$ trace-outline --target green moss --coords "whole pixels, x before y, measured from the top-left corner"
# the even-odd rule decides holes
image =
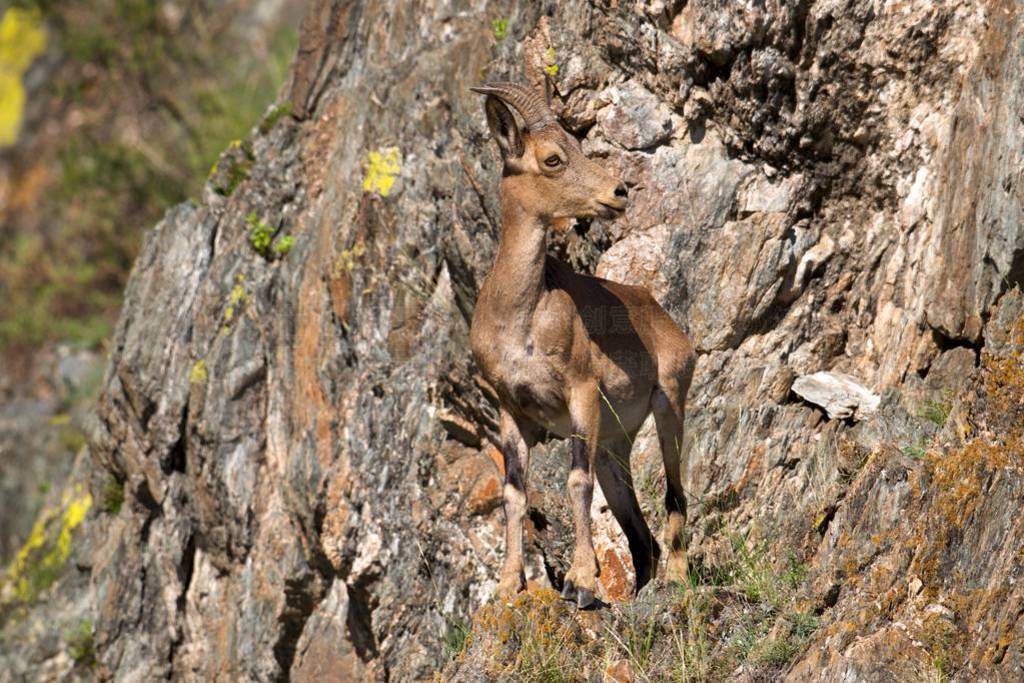
[[[87,441],[85,433],[80,429],[72,425],[68,426],[60,430],[59,435],[61,446],[67,451],[71,453],[77,453],[86,445]]]
[[[226,173],[226,180],[224,184],[215,186],[215,191],[224,196],[230,196],[238,186],[248,178],[252,165],[252,161],[244,160],[239,162],[232,161]]]
[[[274,106],[264,117],[259,126],[259,130],[261,134],[267,134],[276,124],[280,120],[284,117],[290,115],[292,111],[292,104],[290,101]]]
[[[125,499],[124,486],[124,481],[111,474],[105,478],[101,495],[101,509],[109,514],[116,515],[120,512]]]
[[[96,663],[93,633],[93,626],[91,620],[85,619],[76,627],[65,633],[64,640],[68,654],[78,667],[89,669],[94,668]]]

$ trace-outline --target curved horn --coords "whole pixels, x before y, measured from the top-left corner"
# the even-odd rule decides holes
[[[523,118],[526,127],[532,129],[554,121],[555,117],[540,95],[531,89],[520,84],[508,82],[495,82],[469,88],[475,92],[487,95],[494,95],[516,109]]]

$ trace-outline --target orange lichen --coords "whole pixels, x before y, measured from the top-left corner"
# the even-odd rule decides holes
[[[570,663],[588,643],[572,612],[553,590],[545,588],[521,593],[509,602],[492,602],[479,610],[474,620],[472,632],[474,640],[482,645],[486,652],[487,674],[492,677],[511,677],[519,679],[547,679],[549,674],[570,670]]]

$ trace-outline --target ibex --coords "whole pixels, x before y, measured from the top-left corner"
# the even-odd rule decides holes
[[[682,460],[684,405],[696,360],[690,340],[646,290],[580,274],[546,254],[546,226],[554,219],[577,217],[617,218],[627,207],[627,188],[582,153],[580,143],[560,126],[543,97],[520,84],[495,82],[471,89],[486,96],[485,110],[489,127],[499,147],[504,164],[500,188],[501,226],[500,244],[492,269],[482,284],[472,320],[470,340],[474,359],[499,398],[500,444],[505,466],[506,553],[497,593],[505,597],[524,589],[523,535],[529,450],[546,432],[570,440],[571,462],[568,485],[575,525],[575,548],[571,566],[565,577],[562,597],[584,608],[594,605],[598,568],[591,539],[590,512],[595,472],[611,509],[628,540],[638,591],[656,575],[660,550],[638,506],[629,465],[629,452],[638,429],[653,410],[667,479],[665,540],[669,547],[668,580],[683,580],[686,576],[684,464]],[[507,105],[518,111],[525,125],[521,128]]]

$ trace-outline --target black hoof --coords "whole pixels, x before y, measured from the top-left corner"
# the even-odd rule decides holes
[[[566,580],[561,593],[561,598],[568,601],[573,601],[577,600],[577,591],[572,581]]]
[[[580,610],[585,610],[599,605],[600,603],[595,597],[593,592],[584,588],[582,588],[577,591],[576,599],[577,605]]]

